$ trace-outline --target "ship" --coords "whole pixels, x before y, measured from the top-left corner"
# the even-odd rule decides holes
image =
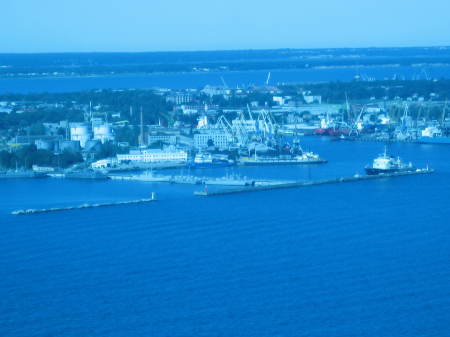
[[[446,136],[444,136],[442,131],[439,127],[435,126],[430,126],[421,131],[421,135],[422,136],[418,137],[417,142],[423,144],[450,144],[450,137]]]
[[[368,175],[389,174],[393,173],[412,172],[417,170],[410,163],[406,164],[401,161],[399,157],[395,158],[387,154],[386,147],[384,153],[380,155],[374,159],[372,164],[365,167],[365,170]]]
[[[326,163],[327,161],[316,154],[311,152],[302,152],[301,154],[291,155],[269,156],[257,156],[256,153],[254,157],[241,157],[238,164],[245,165],[287,165],[310,164],[317,164]]]
[[[66,172],[64,175],[65,178],[70,179],[95,180],[106,180],[110,178],[105,174],[99,171],[93,170],[82,170],[80,171],[74,171]]]
[[[17,178],[15,179],[28,178],[43,178],[48,177],[48,175],[44,173],[27,170],[11,170],[7,171],[0,171],[0,179],[12,179]]]
[[[227,156],[219,155],[214,155],[206,153],[200,153],[198,154],[197,154],[192,162],[188,163],[188,167],[193,168],[204,168],[221,167],[225,167],[230,166],[234,164],[234,161],[228,159]]]

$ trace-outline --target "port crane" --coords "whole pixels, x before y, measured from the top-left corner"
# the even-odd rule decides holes
[[[354,123],[353,124],[351,129],[349,133],[350,137],[354,133],[357,135],[359,135],[359,131],[362,130],[362,122],[361,122],[363,114],[365,110],[366,106],[364,105],[361,109]]]
[[[241,126],[236,126],[238,127],[233,126],[224,115],[221,115],[215,125],[215,128],[223,133],[229,138],[241,145],[247,144],[248,138],[247,134],[245,130],[243,130]]]
[[[224,87],[224,88],[228,89],[228,86],[223,77],[224,76],[220,76],[220,78]]]
[[[271,72],[268,72],[268,75],[265,83],[267,87],[269,84],[270,79],[271,75]]]
[[[446,112],[447,106],[447,100],[445,100],[445,101],[442,113],[441,122],[441,126],[443,129],[444,125]]]
[[[264,139],[266,139],[270,136],[275,134],[277,127],[276,121],[270,112],[270,111],[263,109],[260,113],[258,117],[257,124],[257,128],[261,131],[262,131]]]

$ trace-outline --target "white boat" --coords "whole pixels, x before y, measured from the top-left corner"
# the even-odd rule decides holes
[[[371,165],[366,166],[365,170],[368,175],[375,175],[388,173],[411,172],[416,170],[411,163],[406,164],[401,161],[399,157],[395,158],[387,154],[386,147],[384,153],[380,155],[374,159]]]

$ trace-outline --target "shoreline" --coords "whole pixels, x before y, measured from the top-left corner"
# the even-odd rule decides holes
[[[213,69],[209,71],[166,71],[144,72],[127,72],[97,73],[88,74],[84,75],[80,74],[65,74],[61,73],[56,75],[52,74],[47,75],[39,74],[33,75],[29,74],[21,75],[4,75],[0,74],[0,80],[10,80],[19,79],[23,80],[34,79],[40,80],[47,79],[78,79],[101,78],[124,77],[135,76],[139,77],[167,75],[209,74],[225,74],[229,73],[233,74],[237,73],[256,72],[270,72],[274,71],[287,72],[295,71],[322,70],[347,69],[355,69],[366,68],[370,69],[375,68],[394,68],[409,67],[413,68],[426,67],[449,67],[450,63],[444,63],[440,62],[432,63],[413,63],[406,65],[402,65],[401,63],[395,62],[396,63],[376,64],[346,65],[323,65],[299,67],[289,68],[290,67],[274,68],[266,68],[256,69],[252,68],[240,70],[223,70]],[[296,82],[299,83],[309,83],[307,82]]]

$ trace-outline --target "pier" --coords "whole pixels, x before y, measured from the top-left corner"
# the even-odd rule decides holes
[[[14,215],[30,215],[44,213],[56,212],[63,211],[84,209],[93,208],[112,206],[128,205],[133,204],[145,203],[149,202],[156,201],[155,193],[152,192],[151,198],[146,198],[134,200],[126,201],[122,201],[106,203],[86,204],[75,206],[71,206],[55,208],[41,209],[26,209],[13,211],[11,214]]]
[[[225,189],[213,191],[198,191],[194,192],[194,195],[204,197],[231,194],[255,192],[279,189],[294,188],[304,187],[329,184],[341,183],[345,183],[369,180],[381,179],[405,176],[427,174],[434,173],[433,169],[426,168],[424,169],[418,169],[415,171],[373,175],[361,175],[357,174],[349,177],[342,177],[331,179],[311,181],[301,181],[286,183],[275,184],[232,189]]]

